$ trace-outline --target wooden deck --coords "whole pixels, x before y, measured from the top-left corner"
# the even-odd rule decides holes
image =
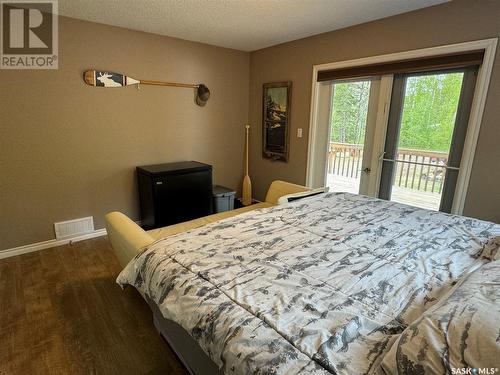
[[[434,210],[439,210],[439,207],[441,198],[441,194],[421,191],[397,186],[392,186],[392,201],[422,208]],[[360,179],[346,177],[332,174],[327,174],[327,184],[330,188],[330,191],[341,192],[348,192],[358,194],[359,190]]]

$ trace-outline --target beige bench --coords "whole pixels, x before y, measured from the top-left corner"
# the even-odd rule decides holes
[[[105,217],[107,233],[113,249],[120,263],[123,267],[145,247],[158,239],[205,225],[209,223],[237,215],[255,209],[269,207],[276,205],[279,198],[284,195],[310,190],[309,188],[299,185],[277,180],[273,182],[269,188],[264,202],[259,203],[245,207],[200,218],[185,222],[148,231],[145,231],[123,213],[117,212],[108,213]]]

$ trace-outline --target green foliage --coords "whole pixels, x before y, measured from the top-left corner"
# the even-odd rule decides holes
[[[363,144],[365,134],[369,95],[371,82],[369,81],[360,81],[356,82],[342,83],[335,84],[333,94],[332,121],[331,138],[332,142]]]
[[[408,78],[402,116],[400,136],[400,148],[406,148],[448,152],[454,128],[457,108],[460,95],[463,73],[453,73],[451,74],[427,75]]]
[[[399,147],[405,148],[434,151],[449,151],[461,89],[463,73],[425,75],[410,77],[407,80],[401,124]],[[363,144],[366,125],[370,87],[370,81],[355,82],[335,84],[333,97],[331,142]]]

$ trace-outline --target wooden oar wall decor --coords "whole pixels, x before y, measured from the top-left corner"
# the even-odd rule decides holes
[[[118,73],[103,71],[89,70],[84,72],[83,76],[85,83],[91,86],[102,87],[118,87],[143,84],[144,85],[149,85],[164,86],[196,89],[196,104],[204,107],[210,96],[210,92],[207,86],[203,84],[190,84],[156,81],[142,80],[138,80],[122,74]]]

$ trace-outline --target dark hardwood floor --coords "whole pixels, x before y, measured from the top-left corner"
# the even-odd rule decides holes
[[[0,260],[0,374],[188,374],[175,355],[154,328],[149,308],[135,289],[129,287],[124,291],[114,282],[120,268],[106,238],[102,237],[73,244]]]

